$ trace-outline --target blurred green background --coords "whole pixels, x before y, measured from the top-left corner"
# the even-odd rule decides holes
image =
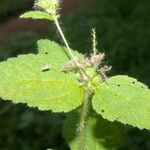
[[[150,0],[99,0],[88,0],[90,1],[81,5],[79,0],[78,3],[78,7],[66,13],[62,18],[64,31],[71,46],[73,48],[83,53],[90,54],[92,47],[90,31],[92,27],[96,27],[98,42],[98,50],[106,52],[106,62],[113,66],[111,75],[120,74],[126,74],[135,77],[149,86],[150,86],[150,21],[149,17],[150,11]],[[66,150],[68,149],[61,134],[61,128],[65,115],[56,114],[49,112],[40,112],[36,109],[26,107],[26,105],[14,105],[8,102],[0,101],[0,150],[44,150],[47,148],[52,148],[58,150]],[[36,52],[36,41],[41,38],[49,38],[61,43],[62,42],[53,24],[48,24],[46,22],[39,24],[36,21],[23,23],[21,25],[22,30],[15,28],[11,28],[13,24],[17,26],[20,22],[15,21],[18,14],[21,14],[22,11],[26,11],[32,7],[33,1],[29,0],[0,0],[0,57],[1,61],[13,56],[30,52],[32,53]],[[150,132],[129,127],[123,145],[117,149],[126,150],[150,150]],[[8,33],[7,29],[13,30],[12,34]],[[28,23],[29,27],[25,31],[24,28]],[[33,30],[33,24],[35,24],[37,30]],[[38,32],[39,28],[44,30]]]

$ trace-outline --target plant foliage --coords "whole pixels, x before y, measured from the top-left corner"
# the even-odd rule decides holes
[[[119,122],[137,127],[141,129],[150,129],[150,113],[149,109],[150,105],[150,91],[147,86],[133,78],[123,75],[119,75],[108,78],[107,79],[106,72],[110,71],[111,67],[107,65],[103,66],[103,61],[105,56],[104,53],[98,53],[96,45],[96,35],[95,30],[92,30],[93,42],[93,54],[87,57],[85,57],[81,54],[71,49],[59,24],[59,14],[58,16],[59,5],[57,0],[52,1],[44,0],[36,1],[35,6],[38,6],[39,11],[31,11],[22,15],[21,18],[46,19],[53,20],[59,32],[66,47],[57,44],[46,39],[38,41],[38,54],[21,55],[15,58],[11,58],[6,61],[0,63],[0,97],[4,100],[11,100],[15,103],[25,103],[31,107],[36,107],[40,110],[51,110],[54,112],[67,112],[75,109],[75,115],[71,116],[67,122],[67,124],[72,125],[76,119],[76,113],[79,113],[78,121],[79,119],[78,131],[78,135],[76,139],[75,128],[70,128],[65,125],[64,130],[64,135],[72,150],[80,148],[80,150],[91,149],[97,150],[98,149],[117,149],[113,145],[109,147],[109,145],[105,146],[105,141],[109,135],[105,131],[109,130],[113,137],[110,137],[110,141],[117,137],[122,135],[122,131],[119,130],[120,128],[116,122],[108,126],[109,122],[101,118],[98,114],[112,122],[116,121]],[[73,133],[74,139],[66,134],[66,131],[72,133]],[[95,113],[91,107],[91,103],[96,112]],[[98,128],[100,128],[99,132],[95,134]],[[77,106],[81,109],[78,112]]]
[[[111,121],[116,121],[114,120],[121,122],[125,124],[129,124],[136,127],[150,129],[150,118],[149,120],[150,113],[149,109],[150,103],[150,91],[147,86],[137,81],[136,79],[126,76],[118,75],[120,76],[115,76],[108,79],[106,83],[102,83],[97,89],[95,93],[95,95],[93,99],[93,106],[95,110],[105,118]]]
[[[37,107],[41,110],[52,110],[56,112],[62,112],[62,111],[66,112],[71,110],[77,107],[82,103],[83,95],[83,90],[78,83],[71,74],[66,74],[60,71],[61,68],[59,64],[60,63],[62,64],[66,62],[67,57],[63,58],[61,54],[64,54],[59,46],[53,42],[49,42],[52,44],[49,44],[51,48],[48,51],[48,55],[47,53],[34,55],[34,54],[25,55],[21,55],[16,58],[12,58],[7,60],[8,61],[1,62],[0,69],[0,94],[3,99],[13,100],[14,103],[20,103],[18,102],[26,103],[32,107]],[[50,54],[53,53],[53,48],[58,46],[57,53],[59,63],[53,62],[56,57]],[[46,65],[50,65],[47,71],[42,70]],[[43,52],[41,45],[42,41],[39,41],[39,46],[41,49],[41,53]]]
[[[38,19],[42,19],[53,20],[53,17],[47,13],[39,11],[30,11],[28,12],[27,12],[20,16],[20,18],[27,18]]]

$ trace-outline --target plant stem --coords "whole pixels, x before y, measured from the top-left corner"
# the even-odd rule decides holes
[[[76,59],[75,58],[69,45],[62,30],[60,26],[58,21],[58,17],[56,17],[55,16],[54,21],[59,32],[62,38],[62,39],[66,46],[68,50],[69,54],[72,59]]]
[[[91,89],[87,89],[86,91],[85,89],[85,96],[82,108],[80,117],[78,130],[79,134],[79,149],[81,150],[85,150],[85,129],[87,114],[88,116],[89,103],[91,95],[92,94]]]
[[[97,52],[96,46],[97,46],[96,34],[96,32],[95,28],[92,28],[92,34],[91,32],[92,36],[93,48],[93,52],[95,56]]]

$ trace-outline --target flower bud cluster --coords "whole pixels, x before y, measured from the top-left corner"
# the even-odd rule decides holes
[[[35,3],[35,8],[39,8],[44,10],[50,14],[56,16],[58,12],[59,6],[59,0],[37,0]]]
[[[106,81],[107,78],[106,73],[110,71],[111,70],[111,66],[103,66],[102,63],[104,59],[105,55],[104,53],[101,53],[97,54],[92,54],[90,58],[86,58],[82,60],[77,58],[74,60],[72,60],[64,66],[63,71],[63,72],[67,72],[75,70],[80,70],[77,73],[77,78],[81,85],[90,87],[94,87],[98,86],[101,82]]]

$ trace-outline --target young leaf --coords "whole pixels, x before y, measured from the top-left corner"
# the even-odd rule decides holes
[[[27,12],[21,15],[20,18],[28,18],[37,19],[41,19],[54,20],[54,18],[49,14],[44,12],[38,11],[31,11]]]
[[[70,61],[70,60],[69,56],[67,52],[67,48],[59,45],[59,44],[56,43],[47,39],[43,40],[44,39],[38,41],[38,50],[40,54],[46,54],[48,58],[48,62],[51,64],[54,64],[51,66],[55,66],[55,68],[56,68],[61,71],[62,71],[65,64]],[[84,56],[76,51],[73,51],[72,49],[72,51],[75,56],[81,58],[79,59],[83,59]]]
[[[117,150],[120,145],[122,144],[125,131],[125,129],[122,124],[115,122],[116,123],[112,123],[104,119],[100,116],[94,112],[90,112],[90,114],[87,119],[86,125],[85,140],[85,149],[88,150]],[[68,115],[68,119],[65,122],[63,130],[63,136],[65,137],[66,141],[69,145],[71,149],[72,150],[78,150],[79,148],[79,141],[77,129],[77,124],[79,120],[79,114],[76,113],[78,113],[77,110],[75,114],[75,112]]]
[[[27,103],[27,105],[33,107],[37,107],[41,110],[51,110],[55,112],[67,112],[74,109],[80,105],[81,105],[83,98],[83,90],[80,86],[76,79],[75,80],[73,75],[69,74],[69,75],[51,68],[51,63],[49,68],[45,70],[43,69],[47,63],[47,55],[43,54],[41,54],[35,55],[31,54],[29,55],[22,55],[17,57],[19,58],[12,58],[0,63],[0,97],[5,100],[11,100],[15,103]]]
[[[95,95],[93,99],[93,107],[96,111],[96,112],[100,114],[105,118],[111,121],[115,121],[116,120],[125,124],[127,124],[143,129],[143,128],[148,129],[150,129],[150,91],[147,86],[130,77],[121,75],[120,75],[109,78],[106,83],[102,83],[96,90]]]

